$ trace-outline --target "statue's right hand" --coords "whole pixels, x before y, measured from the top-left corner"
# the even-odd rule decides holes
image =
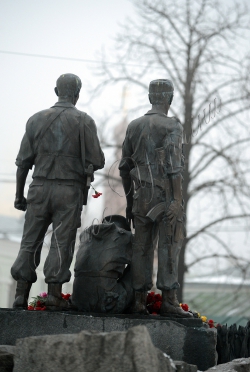
[[[21,197],[23,198],[16,198],[14,202],[14,207],[19,210],[26,211],[27,207],[27,202],[25,197]]]

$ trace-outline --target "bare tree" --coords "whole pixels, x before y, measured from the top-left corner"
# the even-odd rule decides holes
[[[233,260],[238,264],[238,259],[227,244],[214,232],[214,227],[225,226],[228,220],[236,223],[249,221],[250,209],[249,155],[250,131],[248,123],[250,105],[249,94],[249,52],[247,48],[249,37],[249,22],[246,6],[235,3],[230,7],[213,0],[203,0],[199,1],[179,0],[172,2],[168,0],[134,0],[137,16],[136,20],[127,19],[116,39],[115,52],[116,63],[111,64],[106,61],[105,55],[100,69],[101,83],[93,92],[94,96],[108,85],[126,82],[133,85],[142,94],[144,105],[149,81],[156,78],[170,78],[175,86],[175,96],[173,104],[172,113],[180,118],[184,129],[185,154],[186,164],[184,171],[183,192],[188,223],[199,227],[193,232],[189,232],[180,256],[179,271],[179,280],[182,288],[188,265],[185,260],[185,252],[202,239],[213,241],[225,251],[221,256]],[[197,223],[198,205],[202,215],[202,223]],[[202,259],[198,251],[192,265]],[[220,256],[206,253],[203,258]]]

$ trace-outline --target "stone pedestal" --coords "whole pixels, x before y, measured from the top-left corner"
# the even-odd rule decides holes
[[[212,367],[216,364],[216,330],[203,327],[201,319],[173,319],[157,316],[111,315],[113,316],[105,316],[98,314],[90,314],[75,312],[57,312],[31,311],[7,309],[0,309],[0,345],[15,345],[17,339],[32,336],[78,333],[83,330],[92,330],[100,332],[125,331],[132,327],[140,325],[146,326],[151,337],[153,344],[165,353],[171,356],[173,360],[184,361],[188,363],[197,365],[199,370],[204,371]]]

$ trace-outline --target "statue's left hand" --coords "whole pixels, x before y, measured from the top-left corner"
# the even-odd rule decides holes
[[[27,207],[27,202],[25,197],[21,197],[23,198],[16,198],[14,203],[14,207],[19,210],[26,211]]]
[[[170,205],[168,209],[167,214],[166,214],[172,225],[175,223],[180,207],[180,205],[179,201],[175,200],[170,204]]]

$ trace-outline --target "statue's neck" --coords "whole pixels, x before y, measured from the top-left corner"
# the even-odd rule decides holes
[[[76,100],[74,98],[68,97],[62,98],[64,97],[58,97],[58,102],[66,102],[70,103],[74,105],[76,104]]]
[[[163,113],[167,115],[169,110],[169,107],[167,107],[164,105],[152,105],[152,110],[153,110]]]

